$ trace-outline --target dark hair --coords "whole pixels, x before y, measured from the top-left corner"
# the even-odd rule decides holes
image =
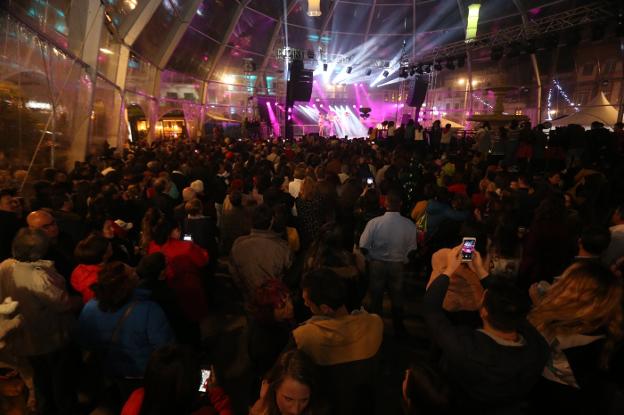
[[[513,285],[506,281],[502,277],[492,276],[490,282],[486,291],[483,304],[488,313],[488,321],[495,329],[508,332],[517,330],[525,319],[530,307],[530,302],[528,296],[523,292]]]
[[[123,263],[119,261],[114,261],[104,265],[98,274],[97,284],[93,286],[94,293],[97,300],[99,309],[105,312],[115,312],[128,302],[136,285],[134,280],[132,280],[128,271],[128,267]]]
[[[190,215],[198,215],[202,213],[203,211],[203,207],[202,202],[198,199],[193,199],[185,203],[185,212]]]
[[[101,235],[93,233],[79,242],[74,251],[74,255],[78,264],[93,265],[102,263],[105,255],[110,245],[110,241]]]
[[[449,413],[450,405],[450,389],[446,381],[442,375],[432,367],[424,362],[413,363],[407,374],[407,379],[405,397],[410,401],[405,403],[405,411],[407,415],[426,414],[431,415]]]
[[[302,289],[307,290],[309,299],[319,306],[324,304],[336,310],[347,303],[347,289],[343,280],[333,270],[326,268],[321,268],[307,273],[303,278],[302,285]]]
[[[196,398],[198,387],[202,379],[198,360],[187,346],[170,345],[160,348],[152,353],[147,365],[143,382],[145,394],[139,415],[148,415],[188,414],[192,411]]]
[[[17,233],[12,242],[12,250],[13,258],[21,262],[31,262],[41,260],[46,254],[49,247],[49,239],[45,233],[45,232],[40,229],[22,228]]]
[[[136,268],[137,275],[142,279],[153,281],[157,280],[162,272],[166,266],[166,259],[163,253],[159,252],[156,252],[151,254],[144,256],[139,262]]]
[[[157,193],[161,193],[165,191],[167,186],[167,179],[160,177],[154,183],[154,189]]]
[[[242,204],[242,193],[239,191],[232,191],[229,196],[230,202],[234,207],[240,207]]]
[[[585,250],[594,255],[601,255],[608,247],[611,240],[611,234],[608,228],[600,226],[590,226],[583,230],[580,236],[580,240],[582,245]]]
[[[293,350],[284,353],[278,358],[274,366],[268,373],[266,377],[269,387],[264,399],[265,415],[281,415],[276,400],[276,392],[286,378],[291,378],[300,383],[306,386],[310,389],[310,399],[307,408],[307,413],[315,414],[322,401],[319,397],[320,387],[320,380],[317,366],[314,363],[305,353],[299,350]]]
[[[273,217],[273,211],[267,204],[262,204],[255,207],[252,214],[252,227],[256,229],[264,230],[268,230],[270,228]]]
[[[155,225],[151,228],[151,232],[152,240],[158,245],[164,245],[169,239],[172,231],[176,228],[176,224],[167,218],[166,216],[162,215]]]
[[[402,196],[400,192],[394,189],[390,190],[389,190],[386,196],[386,202],[388,206],[389,209],[394,210],[398,210],[401,208],[402,200]]]

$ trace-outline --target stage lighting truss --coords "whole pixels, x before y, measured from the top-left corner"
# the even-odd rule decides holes
[[[427,50],[422,54],[416,57],[415,63],[426,61],[437,61],[460,55],[466,55],[466,51],[474,51],[485,48],[504,47],[514,42],[526,42],[535,39],[551,36],[557,32],[573,29],[570,33],[578,33],[578,26],[594,24],[617,18],[613,10],[618,10],[618,2],[614,0],[604,0],[593,2],[574,8],[533,20],[527,25],[521,24],[504,28],[495,32],[489,32],[479,35],[467,44],[464,39]],[[530,46],[523,51],[532,50]]]

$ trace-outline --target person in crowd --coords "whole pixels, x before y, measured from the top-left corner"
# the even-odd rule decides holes
[[[176,342],[173,333],[162,309],[155,303],[149,300],[149,292],[137,288],[138,279],[134,270],[120,261],[106,263],[98,275],[98,281],[95,287],[95,297],[86,304],[80,314],[78,336],[81,346],[86,350],[94,352],[101,371],[116,382],[122,402],[143,378],[150,354],[159,347]]]
[[[486,288],[479,311],[483,326],[479,330],[453,325],[443,311],[443,302],[452,277],[461,264],[461,245],[449,251],[444,273],[432,282],[423,299],[423,312],[426,324],[435,345],[440,348],[442,356],[441,366],[452,390],[452,406],[464,413],[516,413],[539,378],[548,358],[548,346],[542,336],[525,319],[529,306],[526,297],[512,285],[488,276],[479,253],[475,251],[470,266]]]
[[[8,259],[11,255],[11,245],[14,237],[18,231],[23,225],[23,220],[19,220],[18,213],[20,206],[19,201],[16,199],[13,191],[8,189],[0,190],[0,227],[2,230],[2,234],[0,237],[0,260]]]
[[[288,187],[288,191],[291,196],[296,199],[299,195],[305,176],[306,167],[305,164],[300,164],[295,167],[293,176],[293,180],[289,183]]]
[[[129,237],[129,234],[134,227],[134,223],[129,223],[119,219],[115,220],[111,219],[105,219],[101,228],[101,235],[110,242],[112,249],[112,254],[109,260],[118,260],[133,266],[136,265],[137,260],[133,244]]]
[[[271,368],[288,343],[294,323],[294,308],[288,287],[282,282],[276,278],[268,280],[257,289],[249,305],[250,317],[250,322],[248,340],[248,352],[252,367],[252,372],[255,378],[254,387],[256,391],[260,384],[260,380]]]
[[[169,345],[160,348],[153,352],[147,364],[143,383],[143,387],[136,389],[130,396],[121,411],[121,415],[166,415],[170,414],[191,415],[233,415],[229,398],[222,387],[217,384],[214,368],[210,366],[210,375],[207,380],[202,377],[202,371],[198,362],[189,348],[175,345]],[[200,390],[205,392],[207,396],[202,396]]]
[[[80,307],[80,299],[69,295],[64,278],[57,273],[52,262],[44,259],[50,243],[49,239],[44,230],[23,228],[16,235],[12,245],[12,257],[3,261],[0,265],[0,295],[3,299],[9,297],[18,303],[22,321],[21,326],[11,334],[11,349],[17,358],[25,360],[32,369],[38,410],[41,414],[65,414],[70,415],[75,413],[77,400],[75,389],[74,378],[66,375],[72,373],[70,338],[70,332],[73,318],[72,313]]]
[[[515,279],[518,274],[522,257],[521,233],[527,228],[518,227],[516,222],[509,217],[505,220],[501,221],[494,233],[488,251],[487,259],[489,263],[488,269],[490,274],[505,278],[515,283]]]
[[[249,234],[251,230],[250,211],[243,206],[243,196],[240,191],[236,191],[228,195],[231,206],[231,209],[224,211],[221,218],[219,230],[220,234],[220,251],[222,255],[229,255],[234,241],[238,238]]]
[[[265,205],[259,205],[254,210],[252,216],[252,226],[250,235],[238,237],[232,246],[230,257],[230,267],[232,275],[236,278],[244,296],[250,297],[265,281],[271,278],[282,279],[292,264],[292,253],[286,241],[273,231],[274,214],[272,209]]]
[[[374,400],[370,400],[374,392],[374,380],[378,375],[378,355],[383,335],[383,323],[379,315],[368,313],[362,310],[357,310],[349,314],[346,306],[347,296],[346,286],[343,280],[331,270],[324,268],[307,273],[302,283],[303,297],[305,304],[314,316],[292,332],[294,346],[311,357],[314,362],[322,367],[328,387],[332,406],[336,413],[349,414],[367,414],[374,410]]]
[[[323,415],[329,413],[322,392],[323,388],[317,367],[309,357],[301,351],[294,350],[285,353],[280,356],[273,367],[268,373],[263,381],[259,399],[250,410],[250,415]]]
[[[94,297],[93,286],[97,283],[98,275],[104,265],[111,257],[113,253],[112,247],[109,240],[100,235],[94,233],[78,243],[74,252],[74,256],[78,264],[71,274],[70,281],[72,288],[82,296],[83,303],[85,304]]]
[[[370,308],[371,312],[381,315],[383,294],[387,284],[392,303],[392,318],[396,336],[403,336],[407,335],[403,322],[403,275],[405,266],[409,261],[409,255],[417,249],[415,224],[400,214],[402,202],[401,196],[397,191],[392,191],[387,194],[385,202],[386,213],[382,216],[369,220],[359,240],[359,247],[367,257],[370,286],[371,301]]]
[[[163,212],[167,217],[172,218],[174,217],[175,201],[169,194],[169,188],[170,182],[165,178],[160,177],[154,183],[154,194],[151,198],[152,207],[156,208]]]
[[[55,269],[68,280],[75,266],[75,260],[73,256],[74,245],[70,237],[60,231],[54,218],[47,210],[38,210],[32,212],[27,216],[26,220],[28,227],[34,230],[41,230],[46,234],[49,239],[49,247],[45,258],[54,262]]]
[[[554,411],[589,414],[609,413],[609,405],[613,400],[614,388],[607,380],[604,373],[609,367],[613,352],[623,337],[622,281],[615,276],[597,261],[583,261],[571,265],[555,283],[541,295],[534,296],[535,306],[529,315],[529,320],[546,339],[550,347],[550,357],[543,371],[543,379],[535,389],[535,413],[550,413]]]
[[[178,303],[189,320],[198,323],[208,315],[208,304],[205,291],[205,286],[202,280],[202,271],[207,265],[210,258],[208,252],[192,241],[182,241],[180,230],[173,221],[162,213],[154,210],[150,234],[152,238],[147,247],[147,254],[162,252],[166,258],[167,264],[165,273],[166,281],[176,296]]]
[[[212,218],[203,215],[203,205],[199,199],[195,199],[185,203],[185,208],[187,216],[182,223],[181,230],[184,237],[190,237],[193,242],[207,251],[211,259],[211,265],[214,267],[216,259],[219,257],[218,242],[218,230],[216,224]]]
[[[309,176],[305,178],[298,196],[295,201],[295,205],[298,221],[298,229],[301,240],[301,244],[304,249],[308,248],[312,242],[318,235],[318,231],[325,222],[325,209],[323,205],[325,201],[321,196],[318,183],[313,177]]]
[[[578,252],[574,259],[575,262],[584,261],[600,261],[602,255],[608,247],[611,239],[611,235],[608,228],[603,226],[588,226],[583,229],[578,241]]]
[[[51,197],[51,202],[52,214],[59,228],[59,231],[71,237],[73,244],[76,244],[85,237],[85,224],[81,217],[73,211],[73,202],[66,192],[56,192]]]
[[[611,236],[610,242],[607,248],[602,255],[602,261],[605,265],[610,266],[618,259],[624,256],[624,203],[616,208],[611,218],[611,223],[612,225],[609,229]]]
[[[450,414],[450,392],[448,384],[442,375],[432,367],[424,363],[416,363],[406,370],[402,385],[402,390],[403,406],[405,415],[418,415],[422,414],[437,415]]]
[[[182,199],[183,199],[182,203],[175,207],[174,212],[174,217],[177,223],[182,224],[187,215],[185,208],[186,203],[191,201],[197,199],[197,196],[194,190],[190,187],[185,187],[182,192]]]

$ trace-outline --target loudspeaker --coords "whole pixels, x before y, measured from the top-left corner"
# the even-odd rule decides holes
[[[416,77],[413,82],[409,93],[407,99],[406,104],[411,107],[419,108],[424,101],[428,88],[428,84],[426,80]]]
[[[292,61],[290,68],[290,79],[287,84],[287,102],[293,103],[296,101],[302,101],[307,102],[311,99],[313,84],[313,71],[304,69],[303,62],[301,61]]]

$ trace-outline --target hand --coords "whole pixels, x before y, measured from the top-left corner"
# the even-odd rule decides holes
[[[468,266],[472,271],[476,273],[479,278],[482,279],[486,277],[490,273],[486,269],[484,265],[483,260],[479,252],[475,250],[473,252],[472,261],[468,262]]]
[[[269,382],[265,379],[262,380],[262,381],[260,393],[260,400],[264,399],[266,396],[268,392],[269,388]]]
[[[219,386],[217,381],[216,374],[215,370],[213,365],[210,365],[210,375],[206,381],[204,385],[205,389],[208,389]]]
[[[442,272],[450,277],[459,267],[462,264],[460,255],[462,246],[460,245],[449,250],[447,254],[446,266]]]

